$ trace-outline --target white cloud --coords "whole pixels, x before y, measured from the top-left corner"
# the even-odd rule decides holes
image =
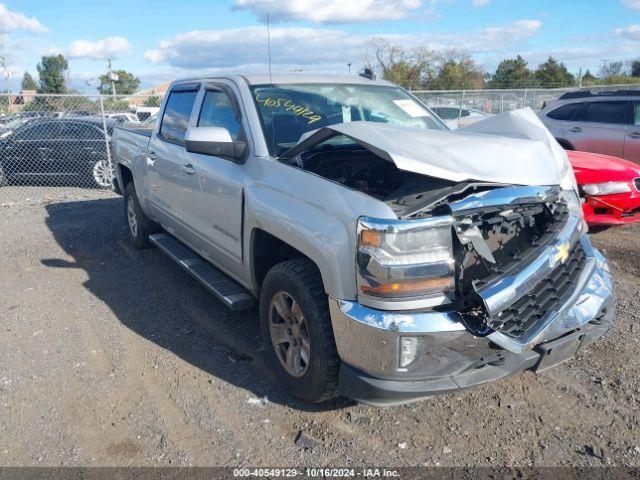
[[[636,41],[640,41],[640,24],[636,24],[634,25],[630,25],[624,28],[619,28],[614,30],[614,34],[618,36],[622,37],[628,40]]]
[[[422,6],[423,0],[283,0],[235,0],[234,9],[248,9],[261,19],[265,20],[268,13],[273,21],[306,21],[329,24],[348,23],[358,23],[389,20],[397,20],[405,17]],[[432,0],[428,3],[436,3]]]
[[[492,0],[472,0],[472,5],[475,6],[484,6],[490,3],[491,3]]]
[[[634,10],[640,10],[640,0],[621,0],[623,5]]]
[[[34,33],[44,33],[48,31],[48,29],[34,17],[29,17],[20,12],[10,11],[5,4],[0,3],[0,34],[8,33],[14,31],[22,30]]]
[[[267,61],[267,31],[262,25],[235,29],[196,31],[176,35],[161,42],[157,48],[146,52],[144,57],[150,62],[184,69],[225,68],[241,66],[263,66]],[[373,36],[349,33],[343,30],[295,27],[271,29],[271,44],[274,64],[313,69],[320,71],[328,65],[341,71],[346,63],[361,61],[367,44]],[[501,26],[486,28],[461,35],[457,33],[435,34],[385,34],[376,36],[407,47],[426,47],[436,50],[446,50],[452,48],[463,48],[473,53],[504,50],[516,47],[535,35],[542,25],[538,20],[522,20]]]
[[[126,38],[116,36],[99,40],[94,42],[82,39],[73,41],[67,48],[67,57],[77,59],[83,58],[101,60],[117,57],[131,50],[132,46]]]

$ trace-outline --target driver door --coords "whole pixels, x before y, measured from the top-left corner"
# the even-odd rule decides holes
[[[194,153],[189,153],[191,161],[200,181],[198,197],[185,205],[185,215],[201,239],[206,242],[205,249],[214,261],[230,271],[238,271],[238,266],[242,264],[242,233],[244,172],[242,165],[225,158]],[[230,86],[209,84],[201,93],[201,100],[198,116],[194,120],[193,125],[202,127],[213,126],[226,128],[234,140],[244,138],[244,133],[240,118],[239,108]]]

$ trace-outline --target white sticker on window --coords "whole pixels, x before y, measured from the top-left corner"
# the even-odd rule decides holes
[[[401,99],[392,101],[406,113],[412,117],[419,117],[428,116],[428,113],[422,106],[410,99]]]
[[[351,114],[351,107],[349,106],[343,105],[342,107],[342,111],[343,123],[348,123],[352,121]]]

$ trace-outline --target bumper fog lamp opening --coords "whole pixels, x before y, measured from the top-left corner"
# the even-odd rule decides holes
[[[400,339],[399,368],[405,368],[409,365],[416,359],[418,351],[418,337],[401,337]]]

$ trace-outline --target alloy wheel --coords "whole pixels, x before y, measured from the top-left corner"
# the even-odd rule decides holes
[[[96,163],[93,168],[93,178],[97,185],[103,188],[112,187],[113,183],[113,170],[110,166],[108,161],[101,160]]]
[[[269,311],[269,328],[272,342],[276,355],[284,368],[291,376],[298,378],[305,374],[309,366],[311,349],[308,328],[303,313],[299,305],[289,293],[280,291],[273,296]]]
[[[127,200],[127,218],[130,231],[133,237],[137,237],[138,227],[137,217],[135,209],[134,201],[133,197],[129,196]]]

